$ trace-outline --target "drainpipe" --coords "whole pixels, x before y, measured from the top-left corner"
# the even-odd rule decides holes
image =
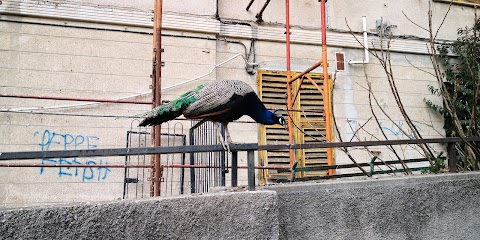
[[[366,21],[366,16],[364,16],[362,17],[363,21],[363,31],[364,43],[364,47],[365,53],[364,60],[356,61],[349,60],[349,64],[365,64],[369,63],[369,54],[368,41]]]

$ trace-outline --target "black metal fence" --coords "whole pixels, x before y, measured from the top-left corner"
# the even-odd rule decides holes
[[[5,152],[0,154],[0,167],[32,167],[32,164],[12,163],[2,163],[2,161],[17,160],[52,158],[96,157],[97,156],[130,156],[137,155],[168,154],[177,153],[177,154],[213,152],[224,152],[223,146],[219,145],[199,145],[187,146],[144,147],[128,148],[104,149],[69,150],[57,151],[36,151],[14,152]],[[464,141],[470,141],[475,142],[480,141],[480,137],[465,138],[467,139],[452,138],[415,139],[399,140],[374,141],[354,142],[341,142],[289,145],[260,145],[252,143],[248,144],[232,144],[230,148],[232,152],[232,163],[231,167],[225,166],[225,169],[231,168],[232,180],[232,186],[237,186],[238,166],[237,167],[238,152],[247,151],[248,187],[251,190],[255,189],[255,168],[261,169],[265,169],[270,167],[255,166],[254,157],[254,152],[262,150],[300,149],[350,147],[367,146],[396,145],[424,144],[435,143],[452,143]],[[294,180],[295,172],[302,171],[317,171],[321,170],[365,167],[382,164],[395,164],[399,161],[373,162],[368,163],[340,165],[310,168],[297,168],[287,169],[292,172],[292,180]],[[161,166],[167,168],[189,168],[193,169],[202,168],[222,168],[222,166],[209,166],[208,163],[202,165],[194,164],[186,165],[182,164],[178,165],[173,164]],[[452,167],[450,170],[455,172],[456,160],[453,147],[449,149],[453,149],[448,155],[448,165]],[[153,166],[148,164],[139,164],[137,165],[111,165],[111,167],[124,168],[147,168]],[[328,178],[334,178],[363,175],[363,173],[354,173],[356,174],[338,175],[317,177],[311,179]],[[426,161],[426,159],[412,159],[403,161],[407,163]],[[51,164],[51,166],[47,166],[43,163],[42,167],[61,167],[63,164]],[[93,164],[88,167],[95,167]],[[388,170],[382,173],[389,172]]]
[[[190,154],[190,165],[204,165],[211,166],[211,168],[190,168],[190,189],[191,193],[199,193],[208,192],[211,187],[221,186],[225,186],[226,182],[226,174],[228,170],[225,165],[228,165],[227,158],[227,154],[224,152],[198,152]],[[216,134],[215,123],[208,121],[194,121],[189,131],[189,146],[198,145],[215,145],[220,144]],[[223,136],[224,134],[223,124],[220,130]]]

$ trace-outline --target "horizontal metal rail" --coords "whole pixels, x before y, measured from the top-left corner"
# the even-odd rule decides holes
[[[75,150],[39,151],[6,152],[0,153],[0,161],[17,160],[55,158],[97,157],[102,156],[106,157],[111,156],[144,155],[181,153],[212,152],[225,151],[222,145],[196,145],[194,146],[180,146],[158,147],[128,148],[95,149]],[[379,146],[384,145],[402,145],[417,144],[440,143],[447,143],[462,142],[462,138],[433,138],[429,139],[417,139],[395,140],[348,142],[328,142],[309,144],[299,144],[259,145],[255,143],[239,144],[230,144],[230,151],[259,151],[264,150],[273,151],[277,150],[298,149],[330,148],[347,147]],[[475,142],[480,141],[480,137],[469,137],[464,140]]]
[[[151,168],[155,166],[148,164],[146,165],[134,165],[112,164],[49,164],[45,164],[31,163],[33,164],[25,163],[0,163],[0,167],[9,167],[16,168],[14,167],[23,168],[33,167],[50,168],[66,167],[77,168],[136,168]],[[193,165],[185,164],[187,165],[177,164],[169,164],[167,165],[161,165],[161,167],[166,168],[221,168],[221,166],[205,165]],[[290,167],[284,166],[254,166],[255,169],[263,169],[280,170],[284,169],[285,170],[290,170]],[[237,168],[242,169],[247,169],[249,166],[237,166]],[[232,168],[232,166],[224,166],[227,168]]]
[[[63,167],[86,168],[90,167],[93,168],[151,168],[154,166],[149,164],[139,165],[108,164],[54,164],[46,163],[48,164],[28,163],[0,163],[0,167],[11,167],[26,168],[31,167],[52,168]],[[295,172],[304,171],[321,171],[333,169],[340,169],[362,167],[367,167],[371,165],[370,163],[361,163],[357,165],[353,164],[334,165],[330,166],[310,167],[295,168]],[[168,164],[166,165],[162,165],[163,168],[221,168],[220,166],[206,165],[175,164]],[[255,169],[287,170],[291,170],[290,166],[254,166]],[[396,160],[392,160],[390,161],[377,162],[371,163],[376,166],[379,165],[383,165],[400,164],[400,161]],[[425,162],[429,160],[425,158],[420,158],[416,159],[408,159],[402,161],[408,163]],[[235,167],[241,169],[246,169],[249,167],[240,165]],[[232,168],[235,166],[232,165],[230,166],[224,166],[227,168]]]
[[[317,176],[313,177],[308,177],[296,178],[295,181],[312,181],[316,180],[333,179],[338,178],[353,177],[357,177],[366,176],[364,173],[360,172],[356,173],[350,173],[334,175]],[[405,170],[403,169],[395,169],[393,170],[386,170],[374,171],[373,173],[374,175],[381,174],[394,173],[398,173],[405,172]],[[410,168],[410,171],[418,171],[426,169],[428,167],[420,167],[416,168]],[[286,179],[284,180],[279,180],[279,182],[288,182],[291,180]]]
[[[302,171],[322,171],[336,169],[356,168],[359,167],[368,167],[371,165],[379,166],[380,165],[384,165],[401,164],[401,162],[397,160],[388,160],[390,161],[385,161],[381,162],[381,161],[370,163],[347,164],[339,165],[326,166],[314,167],[307,167],[297,168],[293,169],[297,172]],[[415,159],[409,159],[401,160],[405,163],[411,163],[426,162],[429,160],[426,158],[419,158]]]
[[[25,163],[0,163],[0,167],[19,168],[28,168],[32,167],[47,168],[151,168],[154,166],[152,165],[134,165],[112,164],[47,164],[49,163],[45,164],[31,163],[33,164]]]
[[[287,144],[279,145],[259,145],[254,143],[246,144],[231,144],[230,149],[232,152],[232,166],[225,166],[232,169],[232,186],[237,186],[236,173],[238,168],[246,168],[248,171],[248,190],[255,190],[255,169],[282,169],[292,173],[291,179],[286,181],[296,181],[295,173],[302,171],[321,171],[333,169],[361,167],[359,168],[370,166],[371,170],[371,174],[383,174],[388,173],[403,172],[405,169],[393,169],[381,171],[373,171],[373,165],[386,165],[400,163],[396,161],[375,162],[374,159],[369,163],[325,166],[313,167],[292,168],[281,166],[254,166],[254,151],[260,151],[265,150],[272,151],[290,149],[334,148],[341,147],[350,147],[392,145],[424,144],[431,143],[452,143],[466,141],[480,141],[480,137],[471,137],[466,139],[456,138],[409,139],[403,140],[369,141],[357,142],[327,142],[311,144],[303,144],[291,145]],[[143,155],[181,153],[210,152],[225,151],[222,145],[208,145],[200,146],[194,145],[189,146],[148,147],[142,148],[123,148],[101,149],[50,151],[0,152],[0,161],[59,158],[74,158],[78,157],[113,156]],[[64,164],[12,163],[0,163],[0,167],[72,167],[76,168],[80,167],[117,168],[152,168],[152,165],[148,165],[98,164]],[[364,173],[355,173],[336,175],[316,176],[297,179],[303,181],[360,176],[364,176]],[[247,151],[248,166],[236,166],[236,153],[239,151]],[[172,164],[159,166],[163,168],[212,168],[212,166],[206,165],[193,165]],[[427,159],[419,159],[403,160],[406,162],[421,162]],[[427,167],[409,168],[412,171],[427,169]]]

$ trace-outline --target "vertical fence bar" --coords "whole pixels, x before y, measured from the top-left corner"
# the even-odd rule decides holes
[[[226,153],[222,152],[219,152],[220,156],[217,157],[219,157],[220,165],[220,186],[226,186],[226,173],[227,171],[225,159],[226,159]]]
[[[146,169],[144,168],[142,171],[142,183],[141,181],[142,189],[142,198],[146,196],[144,194],[145,190],[145,182],[149,181],[148,180],[148,176],[146,180],[145,175],[146,175],[145,173]],[[150,135],[151,137],[151,133],[149,134],[148,132],[144,132],[143,134],[142,132],[143,138],[143,144],[140,146],[146,146],[148,137],[146,136]],[[147,155],[143,155],[142,158],[143,164],[146,164]],[[138,131],[141,132],[143,131]]]
[[[181,168],[180,185],[180,194],[183,195],[184,193],[185,174],[185,168],[183,167]],[[181,164],[184,165],[185,165],[186,157],[186,152],[182,153]],[[186,144],[186,137],[187,136],[183,135],[182,140],[183,145],[185,146]]]
[[[128,170],[126,167],[124,170],[124,182],[123,193],[123,197],[121,198],[125,199],[126,198],[127,190],[127,178],[129,177]],[[130,145],[130,136],[131,132],[129,131],[127,131],[127,136],[126,145],[127,149]],[[129,156],[125,156],[125,166],[129,164]]]
[[[456,143],[452,143],[448,144],[448,162],[449,172],[457,172],[457,164],[456,147]]]
[[[248,190],[252,191],[255,190],[255,168],[254,155],[254,151],[247,151],[248,170]]]
[[[238,185],[238,180],[237,182],[238,176],[238,153],[239,152],[235,151],[233,152],[232,153],[232,158],[231,165],[232,163],[231,170],[231,186],[233,187],[237,187]]]
[[[226,165],[227,164],[228,152],[225,151],[216,153],[219,157],[220,164],[219,164],[221,168],[220,169],[220,186],[226,186],[226,172],[228,172]],[[223,124],[220,126],[222,126],[221,130],[222,136],[225,136],[225,129]],[[218,139],[214,142],[218,144]]]
[[[194,193],[196,192],[195,183],[196,185],[195,178],[195,168],[190,168],[190,193]],[[195,141],[194,136],[193,138],[195,128],[192,127],[189,131],[189,145],[191,146],[195,145]],[[194,165],[195,163],[195,159],[194,155],[197,153],[190,153],[190,165]]]

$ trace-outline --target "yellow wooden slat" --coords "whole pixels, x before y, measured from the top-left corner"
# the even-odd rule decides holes
[[[264,92],[263,94],[264,102],[267,101],[274,99],[279,99],[285,101],[284,98],[285,100],[285,93],[276,93],[268,92]]]
[[[294,137],[297,143],[315,143],[319,141],[325,141],[326,132],[325,127],[324,107],[323,96],[313,84],[309,80],[304,79],[302,85],[299,80],[293,84],[293,92],[296,93],[300,85],[300,90],[297,96],[294,104],[296,109],[304,109],[317,110],[320,112],[292,112],[292,116],[297,124],[307,135],[304,136],[301,131],[294,130]],[[259,91],[259,96],[268,108],[286,109],[286,72],[260,70],[258,75]],[[297,150],[297,157],[299,157],[299,166],[322,166],[327,164],[327,160],[326,149],[309,149],[307,150]],[[282,128],[270,126],[263,126],[261,129],[261,136],[258,143],[267,144],[288,144],[288,131]],[[290,162],[288,149],[281,151],[261,151],[261,157],[262,164],[270,166],[289,166]],[[282,172],[283,170],[268,170],[262,172],[261,177],[272,179],[288,179],[291,174]],[[323,74],[310,74],[310,76],[320,87],[323,91]],[[325,174],[325,172],[311,172],[307,173],[301,173],[296,177],[300,177]]]

